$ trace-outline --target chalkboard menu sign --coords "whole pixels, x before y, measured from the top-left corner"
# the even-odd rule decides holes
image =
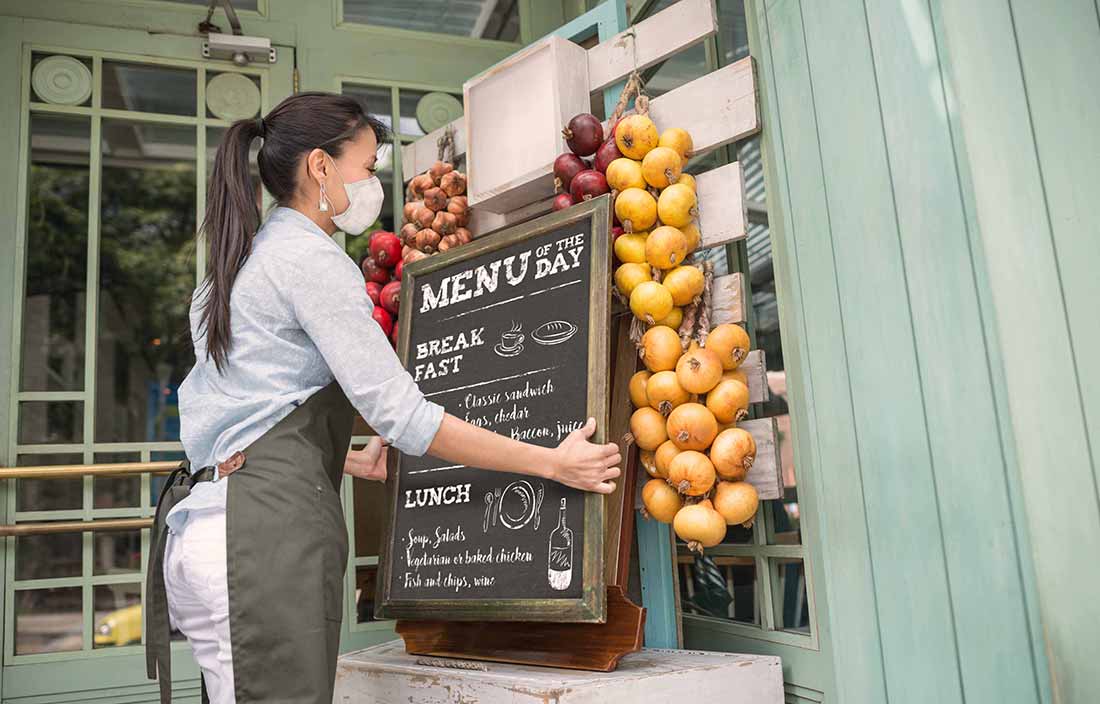
[[[608,410],[609,260],[609,198],[603,197],[493,233],[449,252],[421,260],[405,269],[402,287],[399,356],[426,396],[460,419],[520,440],[552,448],[590,417],[597,418],[596,442],[605,442]],[[386,519],[375,613],[382,618],[603,622],[606,613],[603,556],[603,497],[536,477],[454,466],[430,456],[410,457],[391,451]]]

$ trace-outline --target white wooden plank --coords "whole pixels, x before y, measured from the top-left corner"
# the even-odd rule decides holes
[[[731,274],[715,277],[712,286],[711,324],[715,326],[724,323],[740,323],[745,321],[744,308],[745,291],[743,277],[739,271]]]
[[[706,249],[744,239],[747,235],[747,218],[743,171],[739,162],[733,162],[696,176],[696,189],[698,201],[699,223],[701,238],[699,249]]]
[[[713,0],[681,0],[621,33],[599,44],[588,51],[589,80],[591,91],[601,90],[630,75],[633,70],[640,70],[656,64],[718,32],[717,19]]]
[[[757,489],[760,500],[781,499],[783,495],[782,471],[778,443],[778,428],[774,417],[741,421],[737,426],[751,433],[756,445],[756,458],[745,479]]]
[[[687,130],[692,136],[695,154],[704,153],[757,132],[760,127],[753,62],[752,57],[747,57],[676,88],[650,101],[649,115],[660,130],[675,126]]]
[[[493,213],[483,208],[471,208],[471,215],[468,227],[475,238],[509,225],[520,223],[543,214],[548,213],[552,210],[553,196],[530,204],[504,214]]]
[[[566,147],[560,129],[576,114],[587,111],[590,106],[586,49],[559,37],[551,36],[532,45],[466,82],[464,88],[466,123],[468,198],[470,205],[498,213],[505,213],[552,195],[552,163]]]
[[[454,128],[455,154],[456,160],[466,152],[466,140],[465,117],[463,116],[450,123],[431,132],[416,141],[402,147],[402,171],[403,181],[407,182],[417,175],[424,172],[434,164],[438,157],[438,141],[449,127]]]
[[[749,352],[744,362],[738,368],[745,373],[748,383],[750,403],[759,403],[766,402],[770,395],[767,383],[765,355],[763,350],[756,349]]]

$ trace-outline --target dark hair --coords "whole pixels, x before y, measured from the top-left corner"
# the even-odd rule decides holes
[[[205,217],[201,229],[208,242],[207,272],[202,287],[206,293],[199,329],[205,332],[207,357],[213,359],[219,372],[223,371],[231,345],[230,332],[230,296],[236,277],[250,254],[253,238],[260,225],[260,215],[250,172],[250,147],[254,139],[263,138],[258,157],[259,176],[264,186],[279,205],[288,205],[298,191],[298,165],[301,157],[316,148],[322,148],[334,158],[340,157],[347,141],[356,137],[363,128],[371,129],[380,143],[388,137],[388,130],[381,122],[369,115],[359,101],[349,96],[319,92],[305,92],[288,97],[262,118],[237,121],[230,127],[218,149],[210,176]]]

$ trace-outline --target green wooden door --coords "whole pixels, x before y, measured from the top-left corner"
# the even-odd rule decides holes
[[[197,38],[34,20],[4,19],[0,21],[4,65],[3,148],[11,167],[3,170],[4,224],[4,283],[10,286],[4,323],[11,345],[6,350],[5,462],[8,466],[153,461],[181,457],[175,392],[193,361],[187,317],[188,298],[206,264],[193,235],[203,216],[208,165],[230,121],[258,114],[291,92],[293,48],[278,47],[279,61],[238,68],[229,62],[203,60]],[[101,533],[79,532],[4,538],[2,701],[153,701],[157,685],[145,680],[141,611],[149,530]],[[5,523],[150,517],[161,478],[146,475],[116,478],[17,479],[1,490]],[[177,690],[186,702],[197,695],[197,672],[185,643],[174,652]]]

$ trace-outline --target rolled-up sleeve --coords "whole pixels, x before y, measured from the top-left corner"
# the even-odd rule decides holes
[[[340,249],[325,243],[291,264],[292,276],[287,293],[299,324],[313,342],[352,404],[372,428],[386,441],[408,455],[423,455],[429,448],[441,424],[444,412],[441,406],[427,400],[411,376],[403,367],[378,323],[372,317],[373,305],[366,293],[363,276],[350,258]]]

